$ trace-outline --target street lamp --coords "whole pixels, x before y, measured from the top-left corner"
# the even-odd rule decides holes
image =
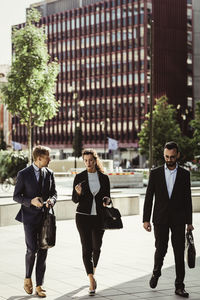
[[[75,159],[74,160],[74,167],[76,170],[77,166],[77,148],[79,148],[79,146],[78,142],[82,142],[80,141],[81,135],[81,109],[84,105],[84,101],[83,100],[77,101],[77,100],[79,97],[79,89],[77,89],[77,93],[74,86],[69,86],[68,89],[68,91],[73,93],[73,95],[72,97],[75,102],[74,121],[74,142],[73,141],[74,155]]]
[[[100,122],[101,131],[103,131],[103,135],[104,145],[104,160],[106,157],[105,158],[106,149],[106,139],[105,126],[105,122],[103,121]]]
[[[149,124],[150,128],[149,139],[149,171],[151,170],[153,163],[153,113],[154,95],[154,83],[153,76],[154,58],[154,21],[155,20],[151,19],[150,30],[150,113]]]

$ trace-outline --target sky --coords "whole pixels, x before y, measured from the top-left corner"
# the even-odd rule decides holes
[[[26,18],[26,8],[28,8],[32,3],[41,2],[41,0],[0,0],[0,65],[5,64],[7,64],[11,65],[11,26],[25,22]]]

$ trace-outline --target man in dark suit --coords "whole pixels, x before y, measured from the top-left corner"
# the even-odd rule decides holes
[[[38,238],[41,228],[44,211],[44,202],[46,202],[46,207],[55,205],[57,194],[55,187],[55,182],[53,172],[49,169],[47,167],[50,161],[50,149],[43,146],[36,146],[33,151],[33,164],[30,166],[18,172],[13,200],[21,204],[21,208],[16,217],[16,220],[23,222],[25,234],[25,239],[27,250],[25,259],[26,265],[26,275],[24,281],[24,289],[28,294],[32,294],[33,288],[31,277],[35,261],[35,257],[37,256],[36,263],[36,294],[40,297],[46,297],[45,290],[42,289],[43,280],[46,267],[47,249],[38,249]]]
[[[174,142],[165,143],[164,152],[165,165],[151,170],[144,204],[143,219],[144,230],[151,231],[151,225],[150,220],[152,211],[153,199],[154,195],[155,197],[153,213],[153,218],[155,241],[155,246],[154,267],[152,276],[150,280],[150,288],[156,288],[158,280],[161,275],[161,270],[165,256],[167,252],[169,235],[169,231],[171,231],[171,238],[173,250],[174,251],[176,275],[175,284],[175,294],[186,298],[190,295],[185,291],[184,286],[185,267],[184,260],[185,238],[185,228],[187,223],[187,231],[194,229],[192,225],[192,205],[190,183],[190,175],[188,171],[177,165],[177,161],[180,155],[177,144]]]

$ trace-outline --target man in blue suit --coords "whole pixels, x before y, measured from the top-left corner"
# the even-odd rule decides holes
[[[47,168],[50,161],[50,149],[43,146],[36,146],[33,151],[33,164],[30,166],[18,172],[13,199],[22,205],[16,217],[17,220],[23,223],[24,227],[26,245],[27,249],[25,258],[26,266],[26,275],[24,281],[24,288],[27,293],[32,295],[33,287],[31,277],[36,258],[36,294],[40,297],[46,297],[45,290],[42,289],[43,282],[46,266],[47,249],[38,249],[38,238],[41,228],[44,211],[44,202],[46,202],[46,206],[52,206],[55,204],[57,197],[55,186],[54,174],[51,170]]]

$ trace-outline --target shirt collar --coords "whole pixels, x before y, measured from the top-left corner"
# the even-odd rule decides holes
[[[171,173],[176,172],[178,167],[178,163],[176,163],[176,168],[173,170],[169,170],[165,162],[164,166],[165,170],[171,172]]]
[[[39,172],[39,169],[33,162],[32,165],[35,171],[38,172]]]

